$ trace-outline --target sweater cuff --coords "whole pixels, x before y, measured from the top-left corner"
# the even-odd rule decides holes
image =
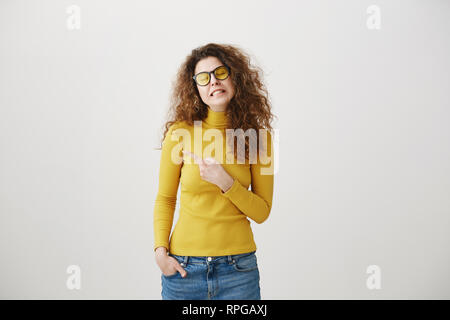
[[[169,251],[169,245],[167,243],[163,242],[161,243],[155,243],[153,247],[153,251],[155,252],[158,247],[165,247],[168,253]]]
[[[234,181],[232,185],[226,192],[222,192],[222,195],[228,198],[232,198],[234,194],[238,191],[239,187],[239,181],[236,179],[234,179]]]

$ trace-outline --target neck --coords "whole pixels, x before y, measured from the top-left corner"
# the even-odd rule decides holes
[[[208,106],[208,108],[216,112],[222,112],[226,111],[226,108],[228,107],[224,106]]]
[[[221,111],[216,111],[208,106],[208,109],[207,116],[204,120],[204,122],[208,125],[212,127],[219,128],[223,128],[227,127],[228,123],[228,119],[225,110]]]

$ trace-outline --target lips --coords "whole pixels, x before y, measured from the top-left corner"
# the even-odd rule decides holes
[[[226,91],[222,89],[215,89],[210,95],[210,96],[214,96],[217,91],[217,94],[220,94],[222,91],[222,93]]]

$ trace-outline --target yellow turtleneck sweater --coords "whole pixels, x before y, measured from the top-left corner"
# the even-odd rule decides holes
[[[265,153],[270,159],[262,161],[258,152],[257,163],[250,163],[248,159],[243,164],[237,163],[235,156],[233,164],[227,159],[225,130],[227,126],[227,120],[225,112],[214,111],[208,107],[207,117],[201,122],[201,154],[194,150],[199,150],[194,144],[194,126],[186,124],[183,120],[171,125],[163,141],[160,163],[159,186],[154,208],[154,251],[158,247],[166,247],[171,254],[187,256],[216,256],[240,254],[255,251],[256,247],[250,223],[249,218],[260,224],[268,218],[272,204],[274,176],[273,171],[272,137],[267,129],[267,142],[263,142],[267,149]],[[214,158],[217,152],[211,152],[217,142],[204,134],[207,129],[219,129],[223,137],[223,159],[221,164],[227,173],[234,178],[234,183],[225,193],[216,185],[201,178],[198,165],[192,161],[174,161],[173,153],[186,160],[186,156],[181,155],[181,150],[189,150],[201,157],[207,147]],[[178,187],[181,181],[179,218],[169,240],[177,198]],[[180,128],[189,133],[191,141],[188,148],[186,136],[180,137],[177,133]],[[251,191],[247,189],[251,186]]]

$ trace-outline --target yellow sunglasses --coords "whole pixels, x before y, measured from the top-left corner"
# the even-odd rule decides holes
[[[218,80],[223,80],[227,79],[230,73],[230,70],[228,66],[222,65],[209,72],[201,72],[193,76],[194,81],[200,86],[205,86],[210,83],[211,77],[211,73],[214,73],[215,78]]]

